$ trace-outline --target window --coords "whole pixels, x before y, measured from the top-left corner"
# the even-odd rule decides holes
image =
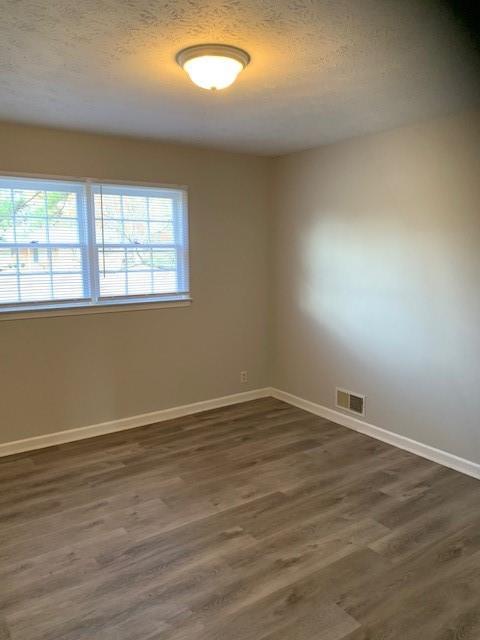
[[[72,182],[52,180],[0,177],[0,311],[17,311],[46,308],[83,307],[130,303],[181,300],[189,299],[188,272],[188,241],[185,191],[179,189],[127,186],[84,181]]]

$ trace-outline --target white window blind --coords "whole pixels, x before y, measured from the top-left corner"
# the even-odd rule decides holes
[[[69,182],[65,181],[0,177],[0,311],[10,311],[57,307],[88,306],[137,302],[184,300],[189,298],[188,271],[188,235],[185,191],[177,189],[100,184],[87,181]]]
[[[76,183],[1,178],[0,183],[0,305],[26,306],[33,303],[71,300],[76,301],[88,299],[89,294],[85,206],[83,187]]]
[[[186,230],[183,212],[183,200],[181,192],[164,191],[157,189],[143,189],[110,185],[94,185],[94,200],[99,276],[99,293],[101,298],[110,298],[130,296],[168,296],[188,293],[186,265]]]

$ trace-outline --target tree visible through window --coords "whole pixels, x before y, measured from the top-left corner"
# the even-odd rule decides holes
[[[49,304],[94,304],[129,301],[139,298],[152,299],[181,299],[188,296],[188,258],[185,195],[182,190],[37,180],[0,177],[0,309]]]
[[[77,187],[72,186],[61,189],[56,185],[51,187],[19,181],[7,186],[4,179],[0,183],[0,304],[80,299],[88,296],[88,287],[84,275],[85,267],[82,252],[82,216],[78,214],[81,207],[79,200],[81,193]]]

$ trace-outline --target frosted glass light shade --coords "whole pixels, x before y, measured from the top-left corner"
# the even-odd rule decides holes
[[[244,50],[224,45],[199,45],[181,50],[177,56],[177,62],[185,71],[196,85],[204,89],[213,90],[225,89],[235,81],[239,73],[246,67],[250,60],[250,56]]]

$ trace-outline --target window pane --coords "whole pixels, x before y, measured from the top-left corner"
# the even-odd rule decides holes
[[[128,291],[130,295],[138,295],[153,294],[152,281],[152,275],[150,271],[142,272],[132,272],[128,273]]]
[[[177,266],[176,261],[176,252],[172,250],[154,250],[152,258],[152,264],[155,270],[160,271],[169,271],[176,270]]]
[[[76,193],[70,192],[46,191],[48,217],[53,218],[77,218],[77,200]]]
[[[49,243],[68,243],[79,244],[79,226],[76,218],[64,218],[56,216],[50,220],[49,219],[48,232]]]
[[[139,270],[143,271],[148,270],[149,272],[152,268],[152,258],[150,250],[146,251],[133,249],[127,252],[127,267],[129,271],[135,270]]]
[[[82,273],[76,274],[57,274],[53,275],[53,290],[55,299],[77,299],[82,297],[83,293],[83,286]]]
[[[46,217],[46,208],[45,193],[42,189],[39,182],[39,188],[27,189],[13,189],[13,197],[14,215],[33,218],[42,218]]]
[[[123,243],[123,229],[121,221],[117,220],[108,220],[108,224],[106,224],[106,219],[104,219],[104,224],[102,225],[102,219],[96,219],[96,237],[99,244],[103,243],[103,242],[107,244],[112,243],[114,244]]]
[[[173,224],[170,222],[150,222],[150,238],[152,243],[156,244],[160,243],[173,244],[174,242],[174,235]]]
[[[154,280],[153,286],[156,293],[167,293],[176,290],[176,271],[164,271],[162,272],[156,271],[153,276]]]
[[[126,251],[123,249],[109,249],[104,252],[99,249],[99,267],[100,271],[111,272],[122,271],[126,271],[127,260]]]
[[[1,248],[0,244],[0,275],[8,275],[14,272],[16,273],[17,265],[17,249],[9,249]]]
[[[0,190],[0,242],[14,242],[12,206],[12,191],[8,188],[2,187]]]
[[[173,201],[170,199],[158,197],[150,197],[149,200],[149,204],[150,218],[153,222],[155,220],[168,221],[172,222],[173,216]]]
[[[144,221],[130,221],[126,220],[124,224],[124,242],[129,244],[136,243],[145,244],[149,242],[149,234],[148,223]]]
[[[16,215],[14,222],[15,242],[22,243],[29,243],[33,242],[38,243],[47,243],[47,230],[46,217],[26,217],[22,215]]]
[[[0,219],[0,243],[13,243],[15,240],[14,229],[13,218],[7,218],[2,221]]]
[[[53,295],[50,277],[49,275],[21,275],[19,279],[20,281],[20,297],[21,301],[38,301],[53,300]]]
[[[94,195],[95,215],[99,218],[103,215],[104,219],[117,219],[121,218],[121,199],[120,195],[111,195],[103,193],[101,194],[98,187]]]
[[[10,302],[19,300],[18,284],[16,274],[15,276],[5,275],[3,271],[0,274],[0,304],[10,303]]]
[[[104,253],[100,248],[98,257],[100,296],[128,296],[127,275],[127,264],[128,258],[124,249],[106,249]]]
[[[176,252],[172,250],[155,249],[145,250],[140,250],[133,248],[125,249],[105,249],[105,273],[102,248],[99,249],[100,292],[101,296],[122,295],[150,295],[166,293],[177,291],[177,269]]]
[[[49,273],[51,269],[50,256],[50,249],[32,248],[18,248],[18,261],[20,273],[40,273],[42,272]]]
[[[88,271],[86,260],[87,251],[82,249],[86,240],[86,214],[83,204],[84,185],[59,181],[0,177],[0,304],[36,303],[47,302],[69,298],[84,298],[89,296]],[[71,245],[70,249],[60,245]]]
[[[126,272],[121,273],[118,272],[114,273],[100,273],[100,294],[105,297],[116,296],[127,296]]]
[[[53,272],[65,272],[65,271],[82,273],[82,256],[79,248],[56,248],[51,250],[52,266]]]
[[[141,219],[148,218],[148,200],[146,197],[142,197],[125,195],[123,197],[124,217],[128,219]]]

